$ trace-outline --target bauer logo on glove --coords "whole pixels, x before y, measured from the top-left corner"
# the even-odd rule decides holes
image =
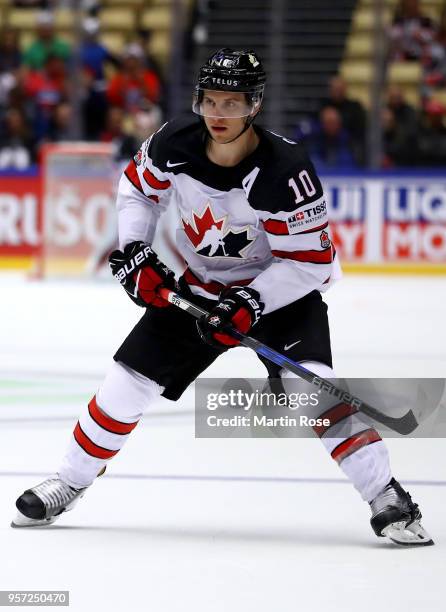
[[[260,320],[264,305],[260,300],[260,296],[257,291],[249,287],[243,287],[235,286],[224,289],[221,293],[217,305],[212,309],[210,313],[197,321],[197,328],[202,339],[207,343],[215,347],[220,349],[233,347],[239,345],[239,341],[228,333],[225,333],[225,328],[232,327],[239,332],[246,333]]]
[[[139,269],[143,263],[147,260],[149,256],[155,254],[149,245],[146,245],[142,251],[137,252],[137,254],[121,267],[114,275],[114,276],[121,284],[125,284],[127,277],[135,270]],[[116,253],[117,251],[113,252]],[[120,251],[117,252],[121,253]]]
[[[137,240],[125,246],[124,251],[114,250],[109,257],[110,268],[114,276],[121,284],[131,299],[138,305],[142,307],[150,306],[160,307],[170,306],[168,302],[161,297],[158,292],[161,287],[177,290],[176,281],[173,271],[163,264],[149,245]]]

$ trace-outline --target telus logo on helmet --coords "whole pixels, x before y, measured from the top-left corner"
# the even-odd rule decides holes
[[[230,86],[234,86],[234,87],[238,86],[239,82],[234,80],[227,79],[221,78],[214,78],[214,77],[211,79],[213,84],[217,84]]]

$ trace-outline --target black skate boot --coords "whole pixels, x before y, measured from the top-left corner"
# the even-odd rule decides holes
[[[408,494],[393,477],[390,482],[370,504],[372,511],[371,525],[377,536],[382,537],[386,536],[395,543],[403,546],[422,545],[426,546],[434,544],[433,540],[420,523],[422,516],[417,504],[413,503],[409,493]]]
[[[87,488],[76,489],[70,486],[60,479],[57,474],[34,487],[25,491],[16,501],[16,505],[18,512],[11,524],[12,527],[27,527],[48,525],[53,523],[62,513],[72,509],[84,494]]]

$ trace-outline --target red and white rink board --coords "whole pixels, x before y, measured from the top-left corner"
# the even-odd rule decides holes
[[[323,181],[327,197],[334,242],[344,264],[363,264],[364,271],[368,266],[381,266],[384,272],[386,266],[402,265],[411,270],[411,263],[425,271],[440,269],[446,264],[446,178],[436,177],[381,176],[373,177],[354,176],[325,177]]]
[[[439,175],[395,175],[382,173],[376,176],[363,174],[327,176],[322,177],[327,200],[334,242],[344,268],[363,271],[416,271],[432,273],[446,273],[446,178]],[[0,176],[0,267],[30,267],[38,261],[51,260],[53,266],[69,274],[83,269],[86,261],[98,246],[113,247],[114,199],[119,170],[106,160],[106,145],[96,145],[104,160],[95,173],[94,166],[88,176],[82,176],[71,169],[64,174],[60,168],[57,174],[28,175],[21,177]],[[174,236],[175,215],[171,211],[161,219],[162,232],[171,232],[170,243]],[[42,228],[48,218],[53,220],[51,231],[43,232]],[[75,155],[76,151],[71,144],[70,151]]]

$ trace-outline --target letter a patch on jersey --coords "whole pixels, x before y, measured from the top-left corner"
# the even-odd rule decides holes
[[[183,227],[186,234],[198,254],[208,257],[217,257],[244,258],[244,252],[251,244],[255,240],[248,237],[248,228],[236,231],[230,227],[226,227],[226,222],[227,216],[217,219],[212,210],[210,202],[208,202],[202,214],[198,215],[192,210],[192,218],[190,222],[182,218]]]

